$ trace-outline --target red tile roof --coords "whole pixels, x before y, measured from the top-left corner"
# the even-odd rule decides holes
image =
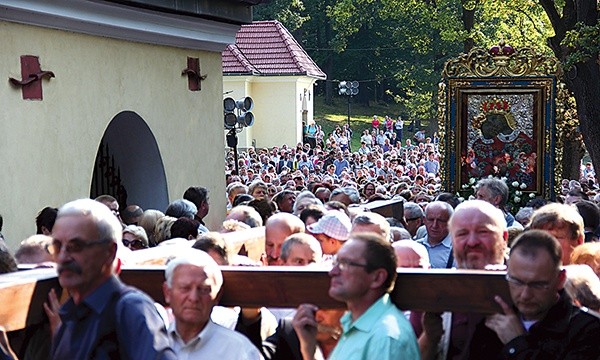
[[[247,25],[243,25],[236,35],[236,43],[228,45],[222,54],[223,75],[249,74],[261,76],[294,75],[304,75],[321,79],[326,79],[326,75],[310,57],[282,24],[274,19],[270,21],[258,21]]]

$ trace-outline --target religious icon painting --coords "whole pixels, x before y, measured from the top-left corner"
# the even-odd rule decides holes
[[[555,137],[553,100],[555,81],[551,76],[525,79],[512,78],[490,79],[448,79],[448,101],[455,105],[449,107],[447,133],[452,138],[446,143],[450,155],[448,165],[449,179],[454,191],[460,192],[464,184],[470,184],[482,178],[490,176],[505,179],[508,184],[518,183],[519,189],[524,193],[543,194],[553,188],[554,179],[551,169],[555,160],[553,156],[553,142]]]

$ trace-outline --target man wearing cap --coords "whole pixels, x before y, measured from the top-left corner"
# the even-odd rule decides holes
[[[350,219],[347,215],[339,211],[333,210],[325,214],[319,221],[308,226],[307,231],[314,236],[320,243],[324,254],[333,255],[337,253],[347,239],[349,238],[352,226]]]

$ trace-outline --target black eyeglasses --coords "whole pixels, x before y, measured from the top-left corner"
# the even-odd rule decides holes
[[[512,277],[508,274],[506,274],[505,277],[506,281],[511,285],[517,288],[529,287],[532,290],[547,290],[551,287],[551,282],[542,281],[538,281],[532,282],[527,283],[520,280]]]
[[[108,243],[110,241],[105,239],[87,242],[82,240],[75,239],[68,242],[63,246],[62,242],[58,240],[54,240],[48,249],[52,255],[58,255],[64,247],[65,251],[69,254],[74,254],[79,253],[88,248],[94,246]]]
[[[407,222],[412,221],[418,220],[422,218],[419,217],[415,217],[417,218],[407,218],[406,220]]]
[[[122,241],[125,246],[128,247],[139,248],[143,248],[145,247],[143,242],[141,240],[137,239],[132,240],[124,239]]]
[[[349,266],[361,267],[366,269],[369,267],[368,264],[363,264],[355,262],[350,260],[344,259],[340,259],[336,256],[335,258],[334,256],[332,263],[333,267],[337,266],[340,270],[341,271],[345,271],[348,267]]]

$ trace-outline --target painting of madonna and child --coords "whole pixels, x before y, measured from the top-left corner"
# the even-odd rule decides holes
[[[460,147],[461,159],[461,184],[468,184],[471,178],[477,180],[490,175],[501,178],[506,177],[509,183],[516,181],[527,186],[523,191],[539,191],[541,171],[541,160],[538,156],[542,125],[536,98],[539,93],[527,93],[501,94],[470,94],[463,98],[464,107],[467,111],[462,114],[463,122]]]

